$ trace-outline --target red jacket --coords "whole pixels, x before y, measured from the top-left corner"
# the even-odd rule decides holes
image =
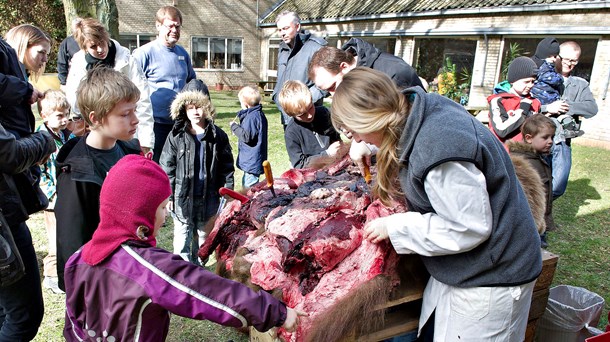
[[[538,100],[531,97],[532,96],[523,97],[510,93],[491,94],[487,99],[490,107],[489,114],[489,126],[492,131],[503,144],[506,140],[523,141],[523,138],[520,132],[520,128],[526,118],[540,111],[541,104]]]

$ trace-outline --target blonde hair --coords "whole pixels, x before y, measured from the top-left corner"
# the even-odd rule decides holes
[[[238,97],[241,102],[246,103],[249,107],[255,106],[259,104],[261,100],[261,96],[260,92],[256,89],[252,87],[248,86],[246,86],[241,89],[238,94]]]
[[[383,133],[383,137],[377,157],[377,170],[376,181],[372,188],[373,194],[379,198],[384,204],[389,205],[393,199],[404,200],[404,195],[398,182],[398,177],[400,166],[399,157],[397,153],[399,141],[403,131],[410,108],[410,104],[388,76],[380,72],[369,68],[358,67],[345,74],[333,97],[331,121],[338,131],[343,128],[358,134]]]
[[[177,8],[173,6],[167,5],[169,6],[164,6],[159,9],[156,14],[156,21],[162,24],[165,18],[167,18],[171,20],[178,19],[181,25],[183,23],[183,19],[181,11]]]
[[[283,86],[278,96],[278,100],[280,105],[284,110],[286,114],[292,117],[301,115],[308,110],[312,103],[312,96],[310,90],[303,82],[294,80],[289,80]]]
[[[81,50],[86,50],[86,46],[87,42],[91,42],[97,45],[101,43],[110,43],[110,36],[107,30],[101,22],[96,19],[92,18],[85,18],[77,21],[75,25],[75,30],[73,33],[75,39]]]
[[[51,46],[51,39],[49,35],[37,27],[29,24],[23,24],[12,28],[7,32],[5,37],[6,41],[16,52],[19,61],[25,65],[34,81],[38,80],[39,76],[45,72],[46,63],[39,69],[35,71],[30,69],[30,66],[26,65],[26,61],[25,58],[27,50],[33,46],[41,44],[45,42]],[[48,54],[51,51],[47,51]]]
[[[63,91],[50,89],[44,92],[44,98],[40,100],[40,111],[41,115],[45,116],[56,110],[63,110],[70,109],[70,104],[69,104],[66,96]]]
[[[130,102],[137,102],[140,98],[140,92],[136,85],[124,74],[111,68],[103,67],[95,67],[87,72],[86,76],[80,83],[77,90],[77,99],[78,107],[86,123],[93,128],[94,124],[90,120],[89,113],[93,112],[96,119],[101,122],[114,107],[121,101]]]

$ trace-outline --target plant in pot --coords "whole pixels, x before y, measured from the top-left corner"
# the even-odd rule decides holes
[[[218,91],[222,91],[224,87],[225,84],[227,83],[225,69],[223,61],[219,60],[220,59],[215,59],[212,64],[212,66],[214,70],[216,78],[215,90]]]

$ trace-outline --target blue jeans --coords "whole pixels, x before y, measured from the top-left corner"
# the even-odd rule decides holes
[[[553,146],[552,155],[552,186],[553,200],[554,200],[564,194],[566,190],[572,162],[571,153],[571,147],[564,142],[562,142]]]
[[[25,268],[25,274],[22,279],[8,287],[0,288],[0,342],[9,341],[30,341],[36,336],[44,314],[44,308],[39,270],[31,235],[29,229],[23,221],[15,227],[11,227],[14,240],[21,255]]]
[[[207,235],[209,235],[209,231],[204,230],[206,223],[204,209],[204,198],[199,198],[194,201],[192,209],[192,217],[188,218],[180,217],[174,213],[172,213],[174,228],[173,246],[174,250],[174,254],[178,254],[185,260],[193,263],[199,265],[201,264],[198,255],[198,251],[200,247],[204,242]]]
[[[253,174],[245,172],[244,173],[242,180],[242,185],[244,188],[248,188],[259,182],[259,179],[260,175]]]

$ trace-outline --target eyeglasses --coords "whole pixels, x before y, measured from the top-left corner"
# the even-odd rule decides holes
[[[175,29],[176,31],[180,30],[182,25],[180,24],[172,24],[170,25],[160,24],[165,27],[169,30]]]
[[[564,58],[559,55],[559,58],[563,61],[561,62],[570,65],[576,65],[580,62],[579,61],[578,59],[568,59]]]
[[[79,116],[75,116],[71,118],[68,120],[74,122],[79,122],[83,120],[83,118]]]

